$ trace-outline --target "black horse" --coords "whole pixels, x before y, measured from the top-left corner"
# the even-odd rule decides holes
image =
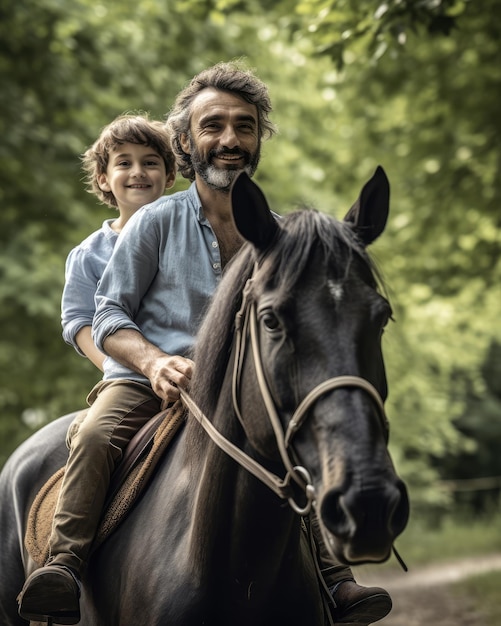
[[[258,187],[243,174],[231,189],[235,222],[247,243],[230,265],[198,334],[195,356],[195,373],[189,397],[184,396],[191,409],[186,426],[178,433],[145,494],[127,518],[92,556],[81,596],[81,626],[197,626],[277,626],[320,626],[325,622],[321,590],[303,528],[302,517],[316,514],[326,543],[339,560],[346,563],[379,562],[388,559],[396,536],[404,529],[409,514],[406,488],[397,476],[387,449],[388,433],[383,404],[387,389],[380,339],[392,310],[379,290],[366,247],[383,232],[388,213],[389,185],[383,170],[378,168],[343,222],[314,211],[299,211],[276,221]],[[20,626],[26,623],[17,616],[16,596],[33,564],[23,545],[28,510],[38,489],[66,460],[65,435],[71,415],[55,421],[32,436],[11,457],[0,476],[0,621],[3,626]]]

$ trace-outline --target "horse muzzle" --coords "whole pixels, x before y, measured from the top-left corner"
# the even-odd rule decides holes
[[[386,484],[377,489],[361,490],[351,487],[345,492],[339,489],[332,489],[322,497],[317,508],[320,523],[327,545],[336,558],[347,564],[356,564],[385,561],[389,558],[393,544],[397,536],[402,533],[407,524],[409,516],[409,501],[405,485],[398,477],[395,483]]]

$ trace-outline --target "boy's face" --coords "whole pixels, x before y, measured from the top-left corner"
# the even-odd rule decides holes
[[[110,151],[107,169],[105,174],[101,174],[98,178],[100,189],[113,193],[116,200],[120,213],[132,214],[144,205],[154,201],[164,194],[165,189],[173,185],[175,178],[175,173],[167,175],[164,160],[152,147],[139,144],[125,143]]]

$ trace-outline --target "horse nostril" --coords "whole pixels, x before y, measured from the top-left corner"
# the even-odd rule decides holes
[[[409,499],[408,496],[407,489],[403,481],[399,480],[396,486],[399,492],[399,498],[390,521],[391,523],[391,530],[394,536],[395,537],[402,533],[408,522],[410,511]]]
[[[339,490],[333,489],[323,497],[320,514],[322,519],[329,532],[339,538],[346,538],[350,536],[351,528],[351,523],[342,504],[342,497],[343,493]]]

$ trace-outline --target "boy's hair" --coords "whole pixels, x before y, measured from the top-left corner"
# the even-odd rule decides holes
[[[98,177],[107,171],[110,152],[125,143],[130,143],[150,146],[160,155],[164,162],[167,174],[176,173],[176,166],[175,157],[172,150],[169,133],[164,123],[158,121],[150,120],[147,114],[132,114],[127,113],[119,116],[103,128],[98,138],[91,147],[86,150],[82,157],[82,164],[85,175],[84,181],[87,186],[87,191],[95,195],[103,203],[111,207],[117,207],[116,199],[111,191],[103,191],[98,185]]]
[[[245,68],[241,62],[235,61],[231,62],[222,62],[204,70],[194,77],[186,87],[179,93],[167,118],[167,126],[170,132],[172,148],[176,156],[178,168],[182,176],[192,181],[196,178],[191,160],[191,156],[183,151],[180,140],[183,134],[189,135],[192,109],[192,104],[196,96],[204,89],[209,87],[233,93],[239,96],[247,102],[256,106],[258,115],[259,140],[270,137],[276,132],[276,128],[269,118],[272,107],[267,87],[262,81],[255,76],[251,70]]]

